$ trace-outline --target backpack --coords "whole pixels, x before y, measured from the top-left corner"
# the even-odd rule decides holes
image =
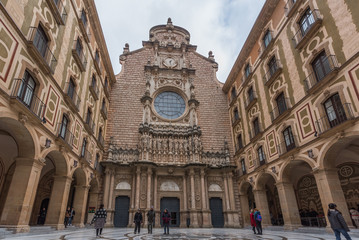
[[[261,220],[262,222],[262,219],[261,214],[260,216],[258,213],[257,218],[256,220],[260,222]]]

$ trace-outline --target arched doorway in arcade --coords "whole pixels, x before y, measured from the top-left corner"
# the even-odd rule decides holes
[[[331,187],[328,191],[331,191],[331,201],[336,203],[347,223],[350,226],[354,225],[359,227],[359,222],[352,219],[350,212],[351,209],[359,210],[359,161],[358,163],[359,155],[359,136],[353,136],[349,137],[345,137],[338,140],[329,148],[325,155],[323,163],[323,168],[328,170],[323,172],[330,183]]]
[[[99,206],[98,199],[99,191],[98,182],[96,178],[93,178],[90,183],[90,188],[88,193],[87,204],[85,215],[86,223],[89,224],[90,224],[92,220],[96,210]]]
[[[306,162],[302,160],[293,160],[283,168],[282,178],[282,185],[285,192],[282,193],[287,202],[286,206],[286,212],[284,215],[284,224],[297,227],[301,225],[312,227],[326,227],[326,222],[323,207],[317,185],[317,182],[313,173],[312,167]]]
[[[243,223],[244,226],[250,226],[250,210],[256,208],[256,204],[253,192],[253,188],[251,184],[248,182],[243,182],[240,186],[239,196],[240,200],[241,208]]]
[[[256,200],[256,208],[261,212],[263,219],[263,225],[282,225],[284,224],[282,211],[281,206],[279,200],[278,191],[276,186],[276,182],[273,176],[267,173],[265,173],[258,177],[256,188],[254,191],[254,196]]]

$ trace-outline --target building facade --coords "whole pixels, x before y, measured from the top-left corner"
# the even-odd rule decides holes
[[[39,224],[60,228],[64,227],[64,219],[67,206],[73,206],[77,212],[72,223],[82,227],[91,216],[88,210],[97,207],[97,203],[102,200],[100,193],[102,184],[100,176],[99,164],[104,154],[104,136],[106,132],[110,85],[116,81],[114,75],[96,10],[94,1],[66,0],[26,1],[18,1],[0,0],[0,165],[0,226],[14,229],[18,232],[29,230],[29,226]],[[37,219],[42,208],[47,210],[46,220]]]
[[[228,142],[231,136],[226,96],[222,90],[223,85],[216,79],[217,64],[212,53],[207,58],[196,52],[196,46],[190,44],[190,32],[173,24],[169,18],[167,24],[151,27],[148,41],[144,41],[141,49],[130,51],[127,43],[120,58],[122,70],[116,77],[116,82],[113,86],[110,99],[109,121],[107,129],[108,152],[102,164],[105,172],[104,181],[104,203],[110,214],[109,225],[121,227],[132,225],[134,212],[138,209],[146,213],[152,205],[156,212],[156,223],[160,222],[160,214],[166,207],[171,213],[171,225],[183,227],[239,226],[239,199],[235,197],[233,189],[237,185],[233,180],[232,146]]]
[[[329,226],[326,216],[329,203],[334,202],[342,213],[348,225],[352,226],[349,209],[358,207],[359,201],[359,126],[358,122],[359,50],[359,11],[354,2],[345,0],[275,0],[266,2],[247,39],[222,89],[227,93],[229,103],[235,152],[235,161],[237,165],[236,178],[238,183],[241,212],[244,226],[250,225],[250,221],[248,213],[250,208],[257,207],[261,211],[263,218],[263,225],[283,225],[289,229],[301,226]]]

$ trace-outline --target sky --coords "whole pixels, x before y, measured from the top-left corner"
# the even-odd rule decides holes
[[[171,17],[173,24],[184,28],[189,31],[191,36],[190,43],[197,46],[197,52],[208,58],[208,52],[212,51],[219,66],[217,77],[219,81],[225,82],[238,55],[261,9],[266,0],[95,0],[95,1],[115,75],[119,73],[121,69],[119,61],[119,57],[123,52],[123,48],[127,42],[132,51],[142,48],[142,40],[149,40],[149,31],[151,27],[158,25],[166,24],[169,17]]]

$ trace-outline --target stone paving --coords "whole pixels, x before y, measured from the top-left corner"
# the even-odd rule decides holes
[[[333,234],[326,233],[324,229],[311,233],[303,229],[296,231],[285,231],[280,229],[274,230],[264,230],[263,235],[254,235],[250,229],[186,229],[172,228],[169,235],[163,235],[163,230],[158,228],[154,230],[152,235],[146,233],[146,229],[140,234],[133,234],[133,229],[125,228],[105,228],[101,237],[96,238],[94,229],[90,228],[84,228],[80,229],[76,228],[71,228],[66,230],[56,231],[49,229],[45,229],[24,234],[22,233],[3,236],[0,235],[0,239],[4,239],[21,240],[25,239],[42,240],[81,240],[86,239],[90,240],[95,239],[120,240],[142,240],[147,239],[151,240],[170,239],[174,239],[183,240],[187,239],[198,240],[212,239],[225,240],[253,240],[257,239],[266,240],[334,240],[335,238]],[[359,240],[359,232],[354,230],[351,234],[353,240]]]

